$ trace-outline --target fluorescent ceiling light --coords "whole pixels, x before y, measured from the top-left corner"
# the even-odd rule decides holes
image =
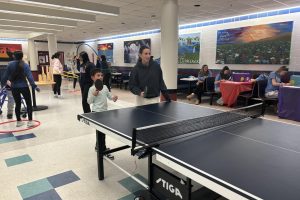
[[[62,31],[63,30],[51,29],[46,28],[34,27],[25,26],[17,25],[4,25],[0,23],[0,27],[12,27],[27,28],[37,29],[44,30],[58,31]]]
[[[89,2],[79,0],[73,1],[75,0],[12,0],[15,2],[19,2],[34,5],[42,5],[58,9],[63,9],[67,10],[85,12],[95,14],[101,14],[105,15],[118,16],[120,13],[120,9],[121,8],[112,6],[101,4]]]
[[[53,34],[53,33],[57,33],[57,31],[45,30],[33,28],[23,27],[6,26],[4,26],[0,25],[0,29],[8,30],[13,31],[15,32],[13,33],[24,32],[39,32]]]
[[[0,20],[10,21],[15,22],[24,22],[38,24],[48,25],[52,25],[66,27],[74,28],[77,26],[77,22],[68,20],[57,19],[41,17],[37,17],[25,15],[20,15],[5,13],[0,13]]]
[[[34,16],[39,17],[44,17],[58,19],[63,19],[75,21],[90,22],[95,22],[96,20],[96,16],[82,13],[77,13],[68,11],[64,11],[46,8],[24,5],[9,3],[1,2],[0,12],[13,14],[26,15]]]
[[[25,22],[14,22],[3,20],[0,19],[0,24],[1,26],[5,26],[22,27],[32,28],[48,30],[58,31],[62,31],[64,30],[63,27],[59,26],[58,28],[58,26],[48,25],[43,25],[39,24],[39,25],[31,23]]]

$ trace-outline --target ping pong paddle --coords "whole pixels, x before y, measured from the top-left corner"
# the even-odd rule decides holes
[[[95,86],[98,91],[101,91],[103,88],[103,82],[101,80],[97,79],[95,82]]]

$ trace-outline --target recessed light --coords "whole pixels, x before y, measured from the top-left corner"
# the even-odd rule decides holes
[[[196,5],[193,6],[195,7],[200,7],[201,5],[200,4],[196,4]]]
[[[100,27],[99,29],[101,30],[104,29]]]
[[[123,21],[121,24],[125,24]]]

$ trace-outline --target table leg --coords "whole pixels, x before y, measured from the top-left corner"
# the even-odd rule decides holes
[[[99,131],[96,131],[96,138],[97,158],[98,174],[99,181],[100,180],[104,180],[104,162],[103,160],[104,154],[105,148],[104,150],[105,143],[104,145],[105,141],[104,139],[105,135]]]
[[[193,93],[192,92],[192,83],[193,82],[189,81],[189,94]]]
[[[33,111],[39,111],[48,109],[48,106],[41,105],[39,106],[36,105],[36,96],[35,89],[32,88],[32,99],[33,107]]]

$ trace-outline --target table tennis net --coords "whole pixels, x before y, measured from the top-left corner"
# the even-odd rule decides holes
[[[186,120],[169,122],[146,127],[136,128],[133,132],[133,149],[137,144],[144,145],[142,144],[152,145],[156,145],[163,141],[180,136],[187,134],[193,133],[202,132],[208,129],[219,127],[223,127],[229,124],[250,118],[249,119],[258,117],[263,115],[263,104],[259,103],[254,105],[233,110],[219,113],[208,116],[205,116]]]

